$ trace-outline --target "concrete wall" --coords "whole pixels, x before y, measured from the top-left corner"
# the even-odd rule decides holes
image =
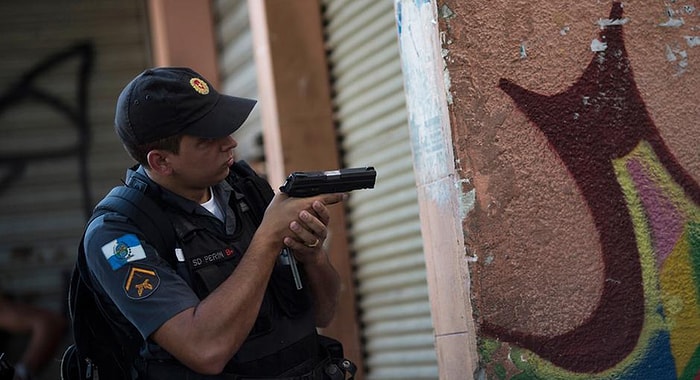
[[[463,194],[476,197],[463,222],[467,255],[471,258],[472,299],[478,332],[481,373],[491,379],[598,379],[658,379],[695,378],[700,368],[700,288],[700,154],[700,12],[697,1],[645,2],[509,0],[480,1],[450,0],[437,2],[439,28],[447,74],[451,129],[457,171],[464,184]]]

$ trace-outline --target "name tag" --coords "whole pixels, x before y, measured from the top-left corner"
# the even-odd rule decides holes
[[[227,247],[226,249],[220,250],[207,254],[196,257],[190,259],[190,262],[193,268],[197,268],[206,265],[214,264],[220,262],[230,259],[236,256],[236,252],[233,248]]]

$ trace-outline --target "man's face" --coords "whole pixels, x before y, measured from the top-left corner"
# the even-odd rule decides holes
[[[181,140],[179,154],[169,156],[174,178],[183,186],[194,189],[207,188],[223,180],[229,174],[229,167],[234,163],[233,150],[237,145],[237,141],[230,136],[213,139],[202,138],[185,135]]]

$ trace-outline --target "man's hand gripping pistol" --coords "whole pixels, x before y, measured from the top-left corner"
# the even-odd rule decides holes
[[[361,189],[374,188],[376,177],[376,170],[372,167],[362,167],[360,168],[349,168],[327,171],[294,172],[289,175],[280,190],[291,197],[308,197],[321,194],[340,193]],[[297,290],[302,289],[302,284],[295,258],[289,248],[284,248],[281,255],[283,262],[288,263],[291,268]]]

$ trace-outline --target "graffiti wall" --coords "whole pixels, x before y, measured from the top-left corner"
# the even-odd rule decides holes
[[[502,1],[482,2],[453,0],[439,3],[442,37],[452,97],[451,118],[458,170],[476,196],[476,206],[463,220],[468,254],[472,259],[473,300],[478,328],[482,373],[490,379],[700,379],[700,97],[700,13],[698,1],[641,2],[585,1]]]

